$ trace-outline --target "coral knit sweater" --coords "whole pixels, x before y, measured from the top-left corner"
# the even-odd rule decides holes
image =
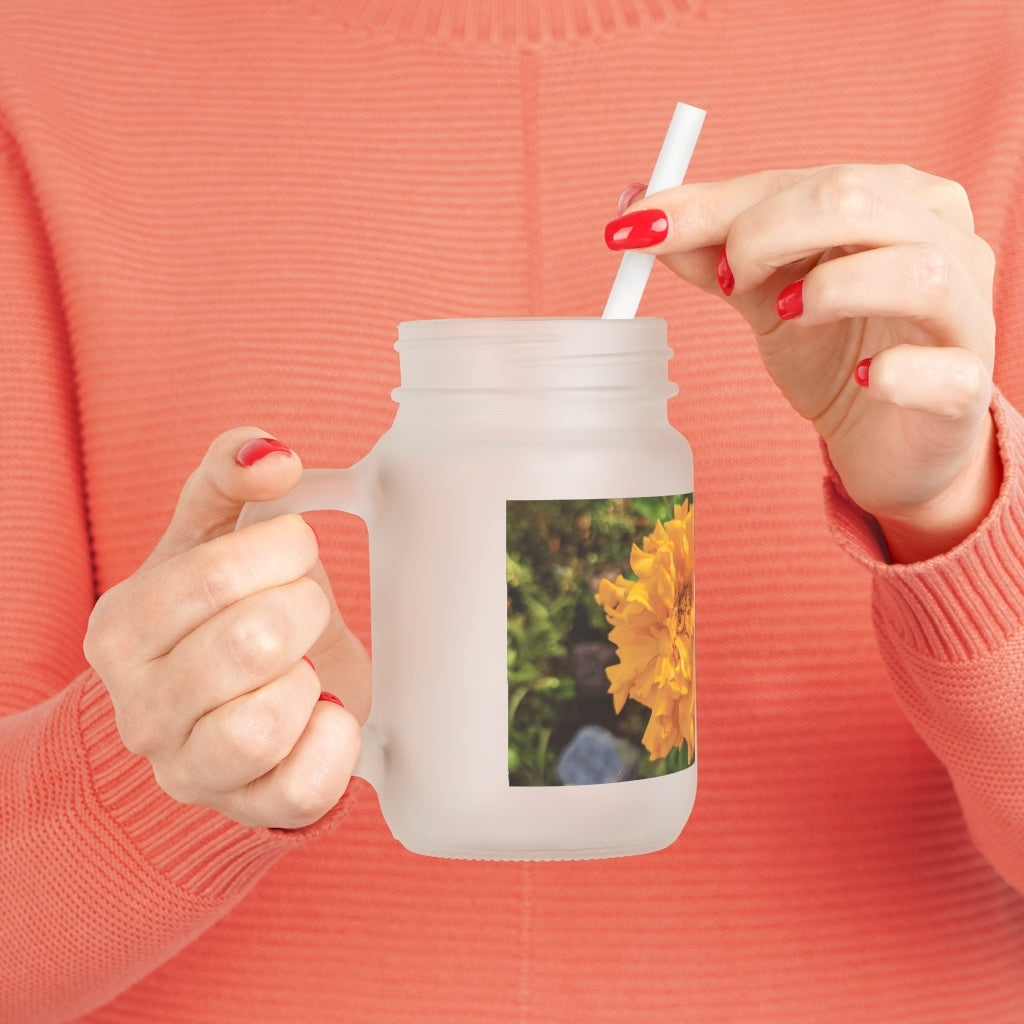
[[[1024,401],[1024,266],[1017,243],[1024,204],[1024,7],[1020,3],[701,0],[408,0],[180,0],[160,5],[117,0],[0,0],[0,1019],[7,1024],[418,1022],[1022,1022],[1024,1017],[1024,429],[1014,407]],[[252,423],[292,444],[308,466],[352,464],[390,424],[398,321],[442,316],[599,314],[618,263],[600,238],[622,186],[649,173],[674,102],[681,99],[709,110],[690,179],[716,179],[773,166],[900,161],[964,183],[981,232],[997,251],[998,423],[1006,483],[980,531],[949,555],[905,568],[885,565],[874,529],[824,471],[817,438],[767,380],[746,327],[728,307],[656,267],[641,311],[668,319],[680,392],[669,413],[693,446],[697,462],[698,684],[702,771],[693,819],[670,849],[640,858],[554,864],[461,862],[412,856],[390,837],[371,789],[358,781],[320,824],[295,833],[254,830],[169,799],[120,743],[106,691],[80,650],[94,597],[134,571],[163,532],[183,480],[222,429]],[[325,560],[347,619],[369,643],[365,538],[357,519],[317,519]]]

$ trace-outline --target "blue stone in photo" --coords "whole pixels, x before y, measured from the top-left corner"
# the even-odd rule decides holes
[[[564,785],[590,785],[632,780],[636,778],[639,755],[638,748],[601,727],[594,725],[586,725],[579,729],[562,752],[556,764],[556,773]]]

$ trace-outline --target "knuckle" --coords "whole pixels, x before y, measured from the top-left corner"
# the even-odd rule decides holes
[[[974,233],[974,214],[967,189],[958,181],[936,177],[930,179],[929,186],[923,197],[924,204],[939,217],[964,231]]]
[[[764,198],[774,195],[796,184],[804,178],[804,172],[790,168],[780,168],[764,172],[762,184],[761,195]]]
[[[107,592],[98,599],[91,612],[83,642],[83,652],[90,665],[98,671],[107,666],[121,661],[127,653],[124,633],[125,615],[125,608],[121,599],[122,585],[118,585]]]
[[[287,755],[291,746],[284,723],[272,703],[254,696],[238,702],[238,706],[225,715],[219,740],[224,754],[232,761],[252,764],[259,775],[275,766]]]
[[[908,164],[899,162],[893,162],[884,165],[884,169],[896,180],[906,187],[910,183],[919,176],[917,170]]]
[[[196,580],[200,601],[209,608],[216,609],[227,607],[244,595],[246,586],[245,574],[239,562],[213,550],[201,566]]]
[[[115,724],[124,746],[129,752],[152,760],[170,747],[178,731],[165,715],[161,715],[149,689],[140,684],[117,694],[111,693],[115,716]]]
[[[159,733],[150,726],[148,718],[136,704],[122,704],[115,707],[115,723],[123,744],[128,751],[139,756],[150,757],[157,751]]]
[[[863,170],[851,165],[840,165],[830,169],[823,181],[821,199],[824,210],[834,218],[842,222],[859,222],[870,221],[877,213],[879,200],[875,184]]]
[[[943,207],[962,213],[971,214],[971,205],[969,195],[964,185],[957,181],[948,179],[938,179],[938,185],[939,201]]]
[[[287,644],[287,636],[271,609],[264,608],[246,610],[238,615],[222,637],[225,659],[246,674],[264,676],[267,667],[273,665],[284,656]]]
[[[937,418],[952,423],[972,420],[978,416],[979,409],[987,405],[991,389],[991,378],[981,359],[966,350],[936,350],[937,358],[931,359],[921,369],[917,379],[925,384],[928,399],[928,411]]]
[[[954,274],[952,260],[948,251],[937,245],[924,243],[915,247],[910,267],[910,273],[913,287],[928,300],[935,301],[946,295],[949,291]]]
[[[184,769],[179,761],[172,759],[167,761],[151,762],[154,779],[160,788],[179,803],[190,805],[204,805],[206,801],[206,794],[191,773]]]
[[[83,642],[83,651],[87,661],[104,683],[114,708],[115,724],[124,747],[131,753],[148,758],[159,749],[166,733],[155,721],[155,715],[150,701],[146,699],[143,670],[125,620],[131,605],[118,599],[113,590],[102,597],[94,607]]]
[[[991,377],[981,360],[975,357],[959,359],[951,371],[952,393],[957,401],[958,409],[956,415],[960,415],[977,406],[980,399],[987,398],[991,389]]]
[[[85,659],[92,668],[102,674],[102,667],[106,664],[111,645],[111,639],[104,627],[97,609],[94,609],[89,621],[83,640],[82,648]]]
[[[297,826],[309,824],[319,819],[333,806],[339,796],[333,781],[333,774],[325,764],[319,771],[315,763],[303,774],[290,773],[288,778],[282,782],[281,798],[289,816]]]
[[[237,605],[230,614],[219,637],[220,653],[225,661],[243,673],[264,680],[293,661],[316,640],[330,622],[331,606],[321,586],[309,577],[303,577],[286,586],[265,591]]]

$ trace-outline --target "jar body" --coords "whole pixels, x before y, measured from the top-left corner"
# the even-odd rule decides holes
[[[383,744],[383,773],[375,780],[383,814],[396,837],[414,853],[473,858],[558,859],[624,855],[660,849],[678,837],[696,797],[696,760],[692,731],[688,743],[689,766],[666,772],[651,758],[654,774],[608,782],[587,774],[601,742],[614,762],[613,746],[644,750],[619,738],[612,696],[595,691],[589,698],[607,725],[589,734],[600,742],[588,754],[580,738],[572,766],[566,742],[557,763],[565,778],[552,775],[553,749],[547,749],[533,784],[522,784],[512,771],[512,739],[528,711],[540,717],[537,733],[546,744],[557,731],[547,705],[554,675],[531,681],[523,652],[513,650],[513,594],[509,546],[514,516],[524,507],[548,530],[547,510],[573,509],[569,520],[592,534],[587,503],[595,501],[621,518],[632,499],[663,499],[670,517],[673,499],[693,500],[693,463],[688,443],[667,421],[664,324],[648,321],[619,321],[613,344],[630,359],[636,323],[648,333],[647,347],[661,353],[643,371],[605,365],[545,378],[543,364],[563,357],[557,321],[518,321],[530,349],[539,326],[557,325],[553,335],[523,358],[534,368],[506,370],[518,340],[496,335],[507,350],[488,353],[491,365],[466,387],[453,389],[450,369],[418,389],[404,357],[400,408],[393,425],[359,468],[372,499],[366,516],[369,527],[375,704],[366,733]],[[622,545],[619,561],[594,562],[593,593],[582,592],[575,618],[600,619],[598,576],[630,575],[630,545],[647,543],[638,535]],[[563,671],[558,696],[573,714],[573,681]],[[501,387],[517,374],[535,372],[541,385]],[[575,342],[587,362],[586,333],[577,330]],[[692,581],[688,593],[692,647]],[[552,535],[546,545],[557,549],[563,541]],[[581,556],[572,569],[580,580]],[[592,370],[589,384],[575,385]]]

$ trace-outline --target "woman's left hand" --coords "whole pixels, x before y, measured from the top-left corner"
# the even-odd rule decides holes
[[[994,258],[990,247],[975,234],[971,208],[963,187],[906,166],[844,166],[788,171],[767,171],[719,183],[686,185],[640,200],[607,227],[606,238],[612,249],[639,248],[656,254],[683,279],[726,298],[752,326],[766,369],[795,409],[815,425],[851,498],[880,522],[894,561],[916,561],[947,550],[966,537],[987,514],[1001,484],[1001,468],[990,411],[995,335],[992,301]]]

